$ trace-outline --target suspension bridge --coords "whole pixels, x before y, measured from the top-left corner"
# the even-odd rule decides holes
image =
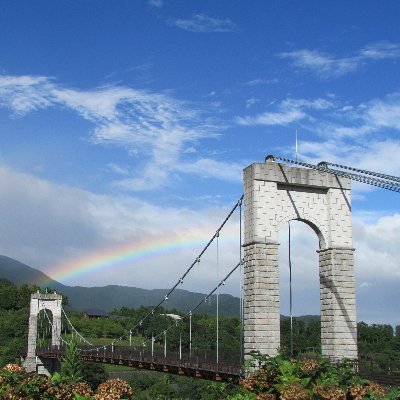
[[[68,332],[78,343],[81,358],[85,360],[122,365],[184,375],[222,380],[238,380],[245,360],[253,351],[274,357],[280,347],[279,263],[278,256],[278,233],[282,226],[294,219],[309,224],[319,238],[320,301],[321,309],[321,351],[323,356],[336,360],[344,358],[357,359],[357,334],[354,265],[351,214],[351,180],[400,193],[400,177],[326,162],[315,165],[277,156],[267,156],[264,163],[255,163],[244,169],[244,194],[240,197],[207,243],[160,301],[120,336],[110,340],[107,345],[95,345],[76,329],[62,306],[62,295],[34,293],[31,298],[27,355],[24,363],[27,370],[47,374],[57,369],[68,343],[62,332]],[[227,223],[234,215],[238,215],[238,244],[237,261],[222,279],[218,279],[213,288],[199,303],[148,337],[139,336],[142,342],[132,341],[132,337],[150,320],[161,316],[160,312],[177,290],[200,263],[214,242],[217,249],[217,268],[219,261],[218,243]],[[237,354],[222,354],[220,350],[219,301],[220,288],[235,274],[239,274],[239,300],[240,334]],[[215,343],[211,349],[200,349],[193,341],[194,334],[192,321],[201,306],[210,302],[212,296],[216,297],[216,308]],[[38,323],[43,324],[43,318],[51,333],[51,342],[44,346],[40,344]],[[173,344],[169,342],[170,333],[179,329],[179,341]],[[183,328],[189,331],[182,334]]]

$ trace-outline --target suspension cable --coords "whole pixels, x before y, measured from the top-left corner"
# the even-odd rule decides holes
[[[164,298],[145,315],[134,327],[130,328],[128,332],[133,331],[142,325],[150,316],[154,314],[156,310],[162,306],[168,300],[170,296],[176,289],[179,285],[183,284],[183,280],[196,265],[200,263],[201,258],[216,238],[218,238],[220,233],[227,222],[231,217],[237,208],[241,206],[244,195],[242,195],[228,214],[224,220],[220,225],[214,234],[211,238],[203,248],[199,254],[185,272],[178,280],[174,286],[165,294]],[[118,338],[114,339],[112,343],[116,341],[120,341],[127,337],[128,337],[129,333],[126,333]],[[111,345],[111,344],[97,347],[95,350],[105,348]]]
[[[289,285],[290,287],[289,292],[290,323],[290,347],[291,357],[293,357],[293,324],[292,303],[292,272],[291,251],[291,231],[290,220],[288,223],[288,253],[289,275]]]
[[[243,315],[244,310],[243,303],[243,266],[241,262],[240,266],[239,279],[239,300],[240,304],[239,309],[239,313],[240,335],[240,364],[242,364],[243,358],[243,324],[244,320]],[[242,260],[242,200],[239,205],[239,260]]]
[[[198,303],[197,305],[184,315],[181,318],[178,322],[178,324],[180,323],[187,318],[193,315],[194,311],[196,311],[200,306],[208,301],[213,294],[217,291],[219,287],[220,287],[226,284],[225,283],[230,277],[239,267],[243,262],[243,260],[241,260],[236,266],[232,268],[232,269],[218,284],[209,294],[205,296],[203,300]],[[167,328],[163,330],[158,334],[152,337],[155,339],[159,337],[176,325],[176,323],[175,322],[170,324]],[[148,339],[148,340],[143,342],[143,344],[149,343],[148,342],[152,339]]]
[[[397,181],[395,182],[400,182],[400,177],[398,177],[381,173],[375,172],[370,171],[342,165],[328,162],[325,162],[326,164],[334,167],[348,170],[368,175],[374,176],[388,180]]]
[[[54,329],[52,320],[50,318],[48,315],[46,306],[43,299],[40,299],[42,304],[42,308],[47,319],[51,327],[51,331],[52,335],[52,337],[54,332],[57,338],[58,339],[65,344],[67,344],[67,343],[61,336],[61,334],[59,335],[56,329]],[[54,318],[54,315],[53,316]]]
[[[359,175],[355,173],[328,168],[328,165],[340,165],[338,164],[332,164],[325,162],[321,162],[317,165],[302,162],[289,159],[285,157],[270,155],[266,157],[265,161],[278,159],[286,162],[302,166],[311,169],[332,174],[338,176],[348,178],[356,181],[396,192],[400,192],[400,178],[398,177],[387,175],[369,171],[365,171],[365,174],[372,176]],[[352,170],[352,167],[339,166],[346,169]],[[363,169],[358,171],[364,171]]]
[[[93,346],[94,345],[90,342],[79,333],[73,325],[71,321],[69,319],[63,307],[61,307],[62,312],[68,323],[71,327],[71,330],[75,331],[76,334],[82,341],[91,346]]]
[[[216,299],[216,328],[216,357],[217,363],[218,365],[219,359],[219,287],[217,288]],[[217,273],[217,283],[219,280],[219,236],[218,234],[216,241],[216,253]]]

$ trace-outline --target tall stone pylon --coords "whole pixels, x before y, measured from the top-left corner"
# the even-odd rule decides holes
[[[275,162],[273,158],[269,158],[265,163],[255,163],[244,169],[244,354],[256,351],[264,355],[275,356],[280,348],[280,322],[278,236],[280,228],[292,220],[301,221],[309,225],[319,237],[319,264],[322,356],[337,360],[344,358],[357,359],[357,337],[354,260],[352,240],[351,201],[351,180],[324,172],[294,167]]]
[[[58,366],[56,360],[47,360],[41,359],[36,356],[37,324],[38,315],[41,310],[49,310],[52,314],[52,332],[51,343],[52,347],[56,347],[60,346],[61,328],[61,320],[62,296],[56,293],[49,293],[43,294],[38,292],[31,294],[28,338],[28,345],[27,356],[24,362],[24,366],[27,372],[38,372],[47,375],[51,374]]]

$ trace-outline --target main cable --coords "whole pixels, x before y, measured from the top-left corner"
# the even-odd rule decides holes
[[[270,155],[265,158],[265,161],[278,159],[279,160],[298,165],[311,169],[351,179],[356,181],[396,192],[400,192],[400,177],[382,174],[370,171],[359,170],[352,167],[348,167],[337,164],[333,164],[326,162],[321,162],[317,165],[315,165],[303,162],[292,160],[288,158],[274,155]],[[328,165],[334,165],[351,170],[356,170],[370,176],[360,175],[355,173],[328,168]]]
[[[202,304],[207,302],[210,298],[221,286],[225,285],[225,283],[243,262],[243,260],[241,260],[218,284],[209,294],[205,296],[203,300],[198,303],[197,305],[184,315],[181,318],[178,322],[178,324],[182,322],[185,319],[193,315],[194,311],[196,311]],[[159,337],[173,327],[176,326],[176,323],[171,323],[168,327],[155,336],[153,336],[153,339],[155,339]],[[145,345],[152,340],[152,339],[148,339],[148,340],[143,342],[142,345]]]
[[[145,315],[137,324],[124,334],[118,338],[114,339],[110,344],[97,347],[92,350],[104,349],[109,346],[112,346],[114,342],[123,340],[126,337],[128,337],[130,331],[133,331],[143,325],[144,322],[152,315],[154,315],[155,311],[164,303],[168,300],[170,296],[176,289],[179,285],[183,284],[183,280],[194,267],[199,263],[201,258],[213,242],[219,235],[221,231],[227,222],[231,217],[237,208],[241,206],[244,195],[241,195],[240,199],[236,203],[230,211],[224,220],[220,225],[214,234],[199,254],[185,272],[178,280],[174,286],[165,294],[164,298]]]

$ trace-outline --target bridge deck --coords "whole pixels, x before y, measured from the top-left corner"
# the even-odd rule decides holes
[[[101,352],[88,350],[81,352],[80,359],[93,362],[113,364],[124,365],[135,368],[145,369],[167,373],[190,376],[198,378],[213,379],[219,381],[225,381],[238,382],[241,375],[241,368],[239,364],[201,360],[197,357],[193,359],[174,357],[165,357],[162,355],[147,356],[137,353],[126,348],[120,348],[116,347],[113,352],[110,348]],[[54,358],[61,359],[64,353],[64,349],[55,347],[37,348],[36,355],[42,358]]]

